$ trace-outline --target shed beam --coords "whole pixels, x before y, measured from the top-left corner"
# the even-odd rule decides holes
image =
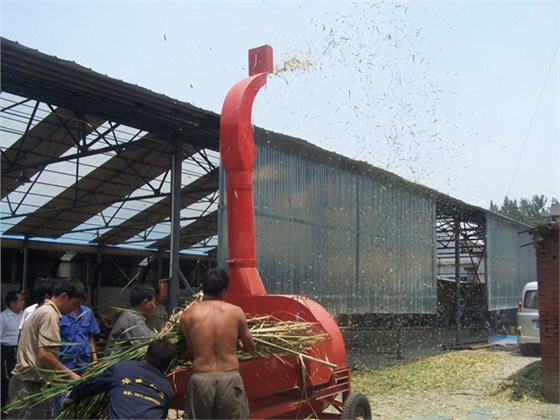
[[[172,164],[171,191],[172,195],[171,218],[171,232],[170,255],[169,293],[168,300],[168,313],[170,316],[178,303],[177,296],[179,285],[179,261],[180,239],[180,222],[181,200],[181,176],[182,174],[181,169],[183,158],[183,150],[179,139],[174,139],[174,151],[172,155]]]

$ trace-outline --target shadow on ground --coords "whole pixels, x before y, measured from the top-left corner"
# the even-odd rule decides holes
[[[412,327],[402,329],[401,333],[396,329],[387,329],[341,328],[342,333],[346,347],[348,365],[353,369],[360,370],[367,369],[371,370],[390,366],[436,355],[462,345],[480,343],[486,343],[488,339],[488,333],[483,333],[478,337],[473,336],[466,330],[461,330],[459,340],[455,329],[438,329],[431,327]]]

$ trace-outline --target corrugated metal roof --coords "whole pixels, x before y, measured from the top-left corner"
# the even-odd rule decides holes
[[[47,238],[107,245],[131,245],[141,248],[169,249],[170,189],[171,168],[178,141],[183,154],[181,204],[183,209],[181,250],[186,250],[201,243],[207,251],[215,247],[217,216],[211,202],[216,200],[218,181],[219,116],[139,87],[101,75],[74,63],[46,55],[2,38],[1,50],[2,120],[1,126],[2,142],[1,234],[6,237]]]

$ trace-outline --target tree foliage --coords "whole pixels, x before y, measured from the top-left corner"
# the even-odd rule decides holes
[[[511,218],[523,223],[533,226],[537,226],[546,223],[548,220],[549,210],[547,207],[547,198],[543,195],[533,195],[531,199],[522,198],[518,201],[517,199],[510,199],[506,196],[503,201],[503,203],[500,208],[492,200],[490,204],[490,210],[494,212]],[[551,206],[559,202],[553,197],[551,201]]]

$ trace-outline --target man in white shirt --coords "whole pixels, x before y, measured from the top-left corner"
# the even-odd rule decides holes
[[[11,372],[15,365],[16,360],[19,329],[19,325],[23,315],[22,311],[24,307],[25,302],[22,294],[15,291],[11,291],[6,294],[5,301],[6,309],[0,313],[0,329],[1,361],[2,365],[1,374],[1,406],[5,408],[8,398],[8,389]]]
[[[29,306],[24,309],[22,318],[21,319],[19,327],[20,333],[24,323],[34,311],[38,306],[42,305],[45,300],[51,298],[53,292],[54,280],[49,278],[43,278],[41,277],[37,279],[33,288],[33,298],[36,303]]]

